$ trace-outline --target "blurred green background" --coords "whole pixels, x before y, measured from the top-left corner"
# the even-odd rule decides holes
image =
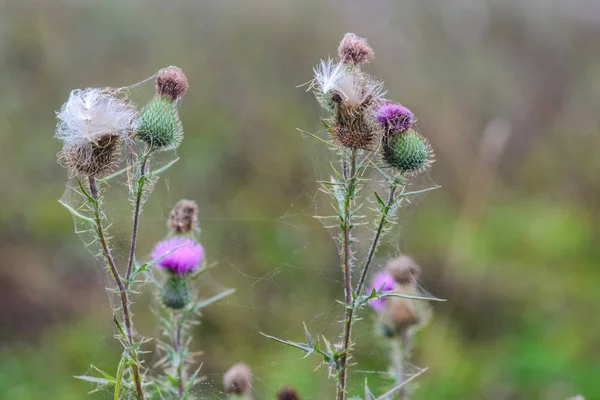
[[[259,332],[302,341],[302,323],[334,340],[339,331],[341,279],[335,242],[312,214],[328,212],[315,180],[328,177],[330,155],[313,141],[301,136],[296,128],[318,132],[321,113],[312,94],[297,86],[311,79],[313,64],[335,51],[345,31],[367,37],[377,56],[368,69],[385,82],[391,98],[410,107],[418,115],[420,131],[430,139],[438,158],[425,182],[443,186],[404,211],[399,232],[381,251],[378,267],[399,250],[413,256],[424,269],[423,287],[448,302],[434,305],[435,317],[418,338],[413,364],[430,369],[419,378],[415,399],[563,399],[579,393],[600,400],[600,156],[600,2],[593,0],[524,2],[519,0],[303,1],[9,1],[0,2],[0,399],[108,399],[109,393],[86,395],[91,386],[72,377],[88,372],[90,363],[114,371],[120,348],[112,338],[112,317],[104,289],[108,283],[99,264],[74,233],[71,217],[56,201],[62,196],[67,173],[55,162],[60,143],[53,138],[55,114],[72,89],[93,86],[129,86],[168,65],[179,65],[187,74],[191,88],[180,110],[187,136],[178,154],[182,159],[165,174],[143,212],[139,255],[147,254],[164,233],[169,208],[181,197],[199,202],[203,242],[210,259],[220,264],[199,286],[199,294],[207,296],[226,286],[238,289],[232,297],[208,308],[194,336],[206,379],[197,392],[199,397],[220,398],[222,373],[239,359],[254,367],[256,399],[269,399],[284,384],[296,385],[304,399],[329,399],[333,386],[324,369],[312,371],[319,362],[265,339]],[[379,394],[391,384],[380,372],[387,369],[385,344],[375,336],[371,317],[367,311],[358,331],[353,393],[358,394],[365,377]],[[147,292],[135,303],[137,329],[147,337],[159,334],[151,312],[152,296]],[[115,243],[123,257],[131,216],[125,204],[113,208]]]

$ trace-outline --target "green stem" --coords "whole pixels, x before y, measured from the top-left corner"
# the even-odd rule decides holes
[[[388,199],[381,212],[380,220],[379,220],[374,238],[368,252],[356,290],[356,294],[359,295],[362,293],[368,272],[370,266],[379,243],[384,231],[385,226],[388,221],[389,214],[396,201],[395,194],[398,186],[393,183],[390,183]]]
[[[390,340],[392,349],[391,350],[392,364],[394,369],[395,375],[396,385],[401,385],[404,381],[404,367],[403,354],[401,345],[397,339],[393,338]],[[398,391],[398,395],[401,399],[403,395],[403,387]]]
[[[398,384],[403,384],[406,380],[406,368],[408,364],[409,357],[411,349],[411,332],[407,329],[402,333],[401,338],[402,344],[402,348],[400,352],[400,370],[397,370],[398,374],[397,376]],[[399,392],[399,396],[400,400],[408,400],[408,395],[407,386],[403,385]]]
[[[353,149],[349,157],[346,153],[343,162],[343,174],[344,180],[345,196],[342,214],[342,266],[344,277],[345,299],[346,308],[345,312],[343,338],[338,368],[337,396],[337,400],[345,400],[346,396],[347,380],[347,362],[349,358],[353,317],[353,310],[352,306],[353,300],[352,291],[351,264],[352,251],[351,246],[352,212],[351,208],[358,180],[356,175],[357,155],[357,150]]]
[[[173,332],[172,342],[174,349],[178,354],[176,369],[178,388],[178,398],[182,398],[184,391],[185,384],[184,380],[183,371],[183,363],[184,365],[182,346],[181,342],[182,328],[182,324],[183,315],[179,316],[175,316],[175,328]]]
[[[151,152],[151,145],[148,145],[147,151],[143,156],[142,162],[140,168],[140,175],[138,179],[135,207],[134,210],[134,216],[128,261],[127,266],[126,281],[130,280],[132,272],[138,233],[139,225],[139,218],[141,211],[141,207],[143,191],[145,180],[146,165]]]
[[[133,360],[130,366],[133,379],[138,400],[144,400],[144,394],[142,388],[141,379],[138,366],[139,364],[137,353],[131,350],[134,344],[133,333],[133,325],[131,315],[129,308],[129,302],[126,288],[120,275],[113,257],[105,235],[102,223],[102,219],[97,186],[94,176],[89,178],[90,194],[93,200],[93,210],[96,229],[102,248],[103,254],[107,262],[111,274],[117,285],[120,297],[123,314],[123,319],[125,327],[125,331],[129,347],[130,354]]]

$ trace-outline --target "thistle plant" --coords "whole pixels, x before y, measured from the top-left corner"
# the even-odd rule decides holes
[[[189,202],[173,211],[169,224],[172,236],[155,247],[152,261],[138,264],[136,250],[140,216],[144,203],[160,175],[176,162],[176,158],[161,165],[153,159],[156,153],[177,149],[183,140],[183,130],[178,111],[178,107],[188,88],[187,78],[178,67],[167,67],[155,75],[156,93],[153,99],[140,110],[130,99],[128,88],[93,88],[73,90],[57,115],[58,121],[55,137],[63,141],[63,147],[58,156],[59,162],[68,169],[67,189],[61,202],[73,216],[79,233],[91,233],[92,240],[86,244],[98,249],[112,283],[108,289],[116,331],[115,336],[123,346],[123,352],[114,373],[108,373],[92,366],[98,375],[77,377],[97,385],[97,390],[113,387],[115,399],[138,399],[164,398],[163,394],[174,393],[177,399],[186,399],[199,373],[187,377],[186,366],[190,362],[188,329],[201,308],[232,292],[227,291],[207,300],[198,301],[189,290],[189,280],[206,270],[207,266],[197,267],[204,259],[204,251],[195,236],[196,207],[190,212]],[[150,340],[139,334],[135,329],[132,310],[133,300],[147,282],[155,280],[152,270],[153,266],[170,272],[161,292],[162,302],[169,310],[160,320],[164,332],[171,340],[170,344],[161,346],[167,355],[164,362],[166,379],[154,378],[143,360],[143,345]],[[105,209],[105,196],[110,195],[107,188],[117,186],[118,178],[125,175],[129,178],[125,183],[133,209],[131,235],[126,261],[120,266],[111,244],[110,227]],[[170,382],[175,382],[176,389],[171,390]]]
[[[344,313],[341,336],[334,342],[323,337],[315,339],[305,326],[306,344],[264,335],[274,340],[320,356],[328,367],[330,376],[336,380],[336,400],[348,399],[349,368],[356,363],[353,357],[354,344],[352,333],[354,324],[361,319],[357,315],[366,303],[383,305],[389,297],[414,300],[438,300],[429,296],[401,293],[393,289],[391,277],[388,286],[384,284],[365,292],[366,281],[382,238],[392,229],[396,222],[397,212],[403,202],[413,196],[435,189],[435,187],[413,191],[406,190],[415,177],[429,169],[433,161],[433,151],[428,141],[415,128],[416,117],[408,108],[387,99],[383,83],[364,71],[364,65],[374,60],[374,52],[364,39],[348,32],[341,42],[338,51],[338,59],[327,58],[314,68],[314,77],[309,86],[325,113],[322,123],[329,136],[328,138],[302,131],[309,136],[330,148],[339,161],[338,167],[334,165],[331,179],[322,183],[322,191],[331,197],[335,215],[318,218],[335,220],[338,231],[337,237],[343,281],[343,303]],[[374,220],[370,237],[355,237],[355,227],[362,224],[361,205],[366,201],[373,205]],[[406,381],[378,398],[384,399],[397,394]],[[375,190],[372,197],[363,194],[366,184],[374,184]],[[357,256],[359,248],[367,250],[363,258]],[[375,398],[366,387],[365,398]],[[378,192],[382,184],[386,192],[383,196]]]
[[[169,230],[166,238],[155,245],[151,255],[158,269],[164,272],[164,280],[158,279],[154,280],[158,288],[159,306],[157,314],[165,340],[159,340],[158,348],[163,356],[153,367],[162,369],[163,373],[158,382],[159,394],[168,398],[185,399],[190,395],[191,390],[200,379],[198,367],[190,377],[188,369],[195,361],[195,353],[191,351],[192,338],[190,334],[191,328],[198,324],[202,309],[232,293],[234,289],[229,289],[207,299],[199,299],[192,290],[191,283],[212,267],[206,263],[204,249],[198,241],[200,231],[197,220],[197,203],[185,199],[179,201],[171,211],[167,224]]]

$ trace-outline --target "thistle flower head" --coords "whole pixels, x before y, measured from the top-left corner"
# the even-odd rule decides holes
[[[374,275],[371,281],[371,285],[368,289],[367,295],[371,293],[374,288],[378,292],[386,292],[394,290],[395,284],[393,277],[386,272],[382,271]],[[375,298],[369,300],[369,304],[375,311],[379,313],[384,311],[386,306],[386,298],[380,299]]]
[[[419,279],[421,270],[420,268],[411,257],[404,255],[389,261],[386,267],[386,272],[400,285],[414,284]]]
[[[368,44],[366,39],[359,37],[352,33],[346,33],[339,46],[338,51],[339,58],[345,63],[358,65],[359,64],[367,63],[374,59],[374,51]]]
[[[225,391],[228,394],[245,395],[250,393],[251,387],[252,371],[248,365],[240,362],[229,368],[223,377],[223,383]]]
[[[183,130],[176,104],[170,98],[163,96],[157,96],[142,109],[139,121],[136,137],[149,145],[156,150],[168,150],[177,148],[180,144],[183,138]]]
[[[412,127],[415,121],[414,114],[406,107],[400,104],[384,104],[375,112],[375,120],[384,128],[386,132],[402,132]]]
[[[433,151],[428,141],[415,130],[409,129],[403,132],[392,134],[389,133],[384,135],[382,148],[383,152],[383,159],[388,166],[394,168],[402,174],[409,175],[415,175],[428,169],[433,161]]]
[[[194,201],[182,199],[174,206],[170,214],[167,224],[170,233],[180,235],[199,231],[197,218],[198,208],[197,204]]]
[[[156,79],[156,90],[159,95],[167,97],[173,101],[179,99],[185,95],[188,89],[188,83],[187,78],[181,69],[181,68],[174,66],[170,66],[162,69],[158,72]]]
[[[63,148],[59,154],[59,161],[67,167],[74,174],[80,174],[92,176],[100,176],[109,172],[114,165],[121,141],[128,138],[129,132],[135,128],[135,123],[138,113],[134,105],[124,99],[117,97],[117,93],[108,89],[90,88],[84,90],[78,89],[72,91],[67,102],[65,102],[57,114],[58,121],[55,137],[63,141]]]
[[[277,400],[300,400],[300,398],[296,390],[290,386],[286,386],[277,393]]]
[[[157,261],[157,266],[166,269],[176,275],[184,275],[197,269],[198,265],[204,258],[204,252],[203,248],[200,244],[196,243],[190,239],[179,237],[175,237],[162,241],[156,244],[151,254],[152,258]]]

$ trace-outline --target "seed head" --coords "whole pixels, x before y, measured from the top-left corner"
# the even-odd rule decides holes
[[[296,390],[289,386],[287,386],[283,388],[277,393],[277,399],[280,400],[300,400],[300,398]]]
[[[67,167],[72,175],[102,176],[110,172],[117,160],[117,156],[121,142],[128,139],[129,132],[134,129],[138,113],[134,105],[123,98],[118,97],[118,93],[109,89],[89,88],[84,90],[78,89],[71,92],[68,101],[64,103],[57,115],[58,120],[55,137],[63,141],[63,148],[59,154],[59,162]]]
[[[360,64],[367,63],[374,59],[374,51],[368,44],[366,39],[359,37],[352,33],[346,33],[339,46],[338,51],[339,58],[345,63],[358,65]]]
[[[402,132],[412,127],[415,121],[414,114],[409,109],[402,105],[398,104],[385,104],[376,111],[375,120],[383,127],[386,132],[391,133]]]
[[[416,283],[420,276],[421,270],[420,268],[411,257],[404,255],[389,261],[386,268],[386,272],[394,279],[397,284],[402,285],[407,285]]]
[[[180,99],[185,95],[188,89],[188,82],[186,76],[180,68],[175,66],[170,66],[160,70],[156,78],[156,89],[158,94],[168,98],[173,101]]]
[[[161,301],[166,307],[174,309],[180,309],[185,307],[190,302],[189,285],[187,277],[188,276],[172,274],[171,275],[164,284],[161,290]]]
[[[194,201],[182,199],[175,205],[170,214],[167,224],[170,233],[179,235],[184,234],[198,232],[199,230],[197,217],[198,207]]]
[[[152,146],[152,149],[159,150],[169,150],[177,148],[180,144],[183,138],[183,130],[176,103],[172,102],[170,98],[162,96],[156,96],[153,100],[144,107],[141,113],[136,136],[139,139]]]
[[[389,167],[393,167],[402,174],[411,175],[415,175],[428,169],[433,160],[433,151],[428,141],[416,131],[412,129],[408,129],[407,131],[399,133],[388,134],[384,135],[382,148],[384,161]]]
[[[198,268],[198,264],[204,259],[204,252],[203,248],[200,244],[188,239],[181,237],[175,237],[162,241],[156,244],[151,255],[153,259],[158,267],[166,269],[174,275],[183,275],[194,271]]]
[[[234,365],[224,374],[223,381],[225,392],[229,394],[245,395],[250,393],[251,385],[252,371],[248,365],[240,362]]]

